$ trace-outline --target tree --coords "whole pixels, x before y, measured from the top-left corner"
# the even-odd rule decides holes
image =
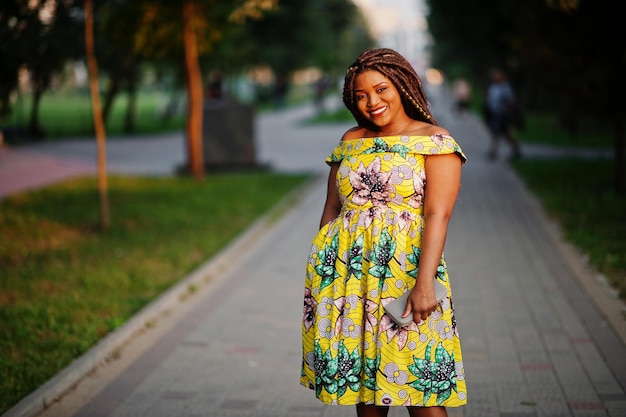
[[[12,1],[4,1],[0,3],[0,122],[4,116],[10,112],[11,106],[10,99],[11,93],[18,87],[18,71],[23,62],[22,53],[23,49],[21,45],[24,31],[32,11],[24,6],[24,2]]]
[[[572,135],[577,133],[577,120],[586,116],[592,116],[597,120],[612,126],[615,164],[614,183],[616,189],[626,192],[626,142],[623,116],[626,112],[626,81],[624,77],[626,73],[626,30],[616,5],[608,0],[584,1],[571,0],[549,1],[534,0],[523,4],[517,17],[516,31],[519,35],[519,42],[513,44],[512,48],[541,88],[556,94],[561,100],[561,114]]]
[[[78,50],[83,46],[75,40],[80,38],[80,23],[74,16],[75,7],[73,2],[55,2],[51,0],[45,0],[39,2],[33,11],[32,18],[29,23],[26,49],[24,54],[25,64],[30,73],[32,92],[33,98],[28,133],[32,137],[40,137],[45,134],[39,123],[38,113],[40,101],[43,95],[49,88],[54,75],[58,74],[69,60],[75,59],[82,55],[82,51]],[[51,10],[55,10],[46,15],[46,10]]]
[[[614,177],[615,189],[626,191],[626,164],[623,114],[626,108],[623,98],[626,93],[626,82],[624,78],[626,67],[626,31],[616,4],[607,0],[530,0],[522,2],[513,0],[458,0],[452,8],[444,2],[430,1],[429,26],[435,42],[433,57],[436,65],[445,69],[457,65],[467,67],[474,80],[485,79],[486,66],[496,65],[505,68],[517,80],[521,80],[525,97],[549,97],[558,104],[552,106],[548,100],[543,100],[552,112],[561,113],[572,135],[576,132],[576,121],[582,116],[593,116],[600,122],[613,126],[616,168]],[[538,104],[539,100],[528,100],[526,104]]]
[[[228,2],[221,2],[217,0],[186,0],[181,3],[164,0],[137,0],[124,2],[125,10],[130,18],[126,20],[129,38],[135,53],[147,59],[180,63],[184,69],[188,103],[188,112],[186,128],[187,136],[188,166],[190,172],[197,178],[203,177],[202,138],[202,74],[199,62],[200,57],[211,51],[222,38],[225,28],[231,25],[244,23],[247,19],[260,17],[262,12],[274,6],[277,0],[240,0]]]
[[[105,124],[108,118],[116,97],[120,92],[125,91],[128,95],[128,102],[124,126],[124,131],[131,134],[134,130],[137,85],[140,79],[140,66],[143,60],[140,55],[135,49],[132,40],[138,18],[139,9],[132,3],[123,3],[115,1],[106,1],[96,10],[99,16],[97,28],[98,37],[95,44],[99,67],[107,76],[108,80],[103,100],[102,114]]]
[[[101,112],[98,81],[98,72],[97,63],[95,55],[93,14],[93,7],[92,0],[85,0],[84,11],[85,9],[85,41],[87,65],[89,74],[89,81],[92,105],[92,110],[97,141],[98,155],[98,185],[100,201],[101,226],[104,231],[108,230],[110,225],[106,163],[106,144],[104,123]]]
[[[456,0],[453,8],[447,2],[428,1],[429,8],[428,23],[429,30],[433,38],[432,57],[433,65],[446,70],[456,76],[464,76],[469,78],[485,87],[487,82],[486,76],[490,68],[496,66],[506,69],[509,74],[513,71],[510,65],[516,62],[511,50],[510,41],[512,34],[515,0]],[[456,74],[461,70],[464,74]]]
[[[29,126],[29,130],[32,136],[41,136],[43,133],[38,121],[38,107],[42,94],[49,88],[53,75],[60,71],[68,60],[77,56],[78,50],[75,40],[80,33],[80,24],[73,16],[74,7],[72,2],[58,2],[51,0],[43,0],[35,2],[26,0],[4,0],[0,4],[0,119],[11,110],[10,94],[18,88],[18,75],[20,68],[25,67],[29,70],[33,92],[33,103]]]
[[[296,0],[281,0],[278,8],[266,13],[263,19],[251,22],[246,28],[245,38],[247,42],[238,42],[246,46],[246,56],[250,64],[267,65],[273,70],[276,80],[286,80],[296,70],[314,66],[331,73],[345,67],[351,59],[364,49],[372,45],[373,41],[367,30],[363,29],[365,24],[356,6],[348,0],[320,0],[313,2],[303,2]]]
[[[183,19],[184,23],[183,36],[187,88],[189,105],[189,113],[187,121],[187,129],[188,145],[190,152],[190,170],[196,178],[201,178],[204,173],[204,169],[202,155],[202,126],[203,116],[202,112],[203,108],[202,104],[203,98],[202,78],[198,58],[197,33],[196,25],[199,23],[196,18],[199,14],[199,5],[190,0],[183,3]]]

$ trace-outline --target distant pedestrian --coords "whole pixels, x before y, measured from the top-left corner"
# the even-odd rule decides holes
[[[395,51],[385,48],[365,50],[347,70],[343,91],[343,102],[356,119],[357,126],[348,130],[326,161],[330,167],[327,194],[318,232],[314,238],[306,271],[303,318],[303,355],[301,384],[315,390],[316,397],[325,403],[336,405],[356,405],[357,416],[386,416],[390,406],[406,406],[410,416],[433,417],[447,416],[446,407],[457,407],[466,404],[466,387],[460,342],[450,290],[449,276],[443,254],[448,224],[460,188],[461,168],[466,158],[456,141],[433,119],[420,79],[409,62]],[[408,296],[396,322],[385,309],[406,291]],[[436,288],[443,288],[443,293],[438,298]]]
[[[212,76],[207,86],[206,91],[205,98],[210,99],[216,100],[217,99],[221,99],[223,95],[223,78],[221,72],[215,72]]]
[[[471,95],[471,86],[469,82],[464,78],[459,78],[453,83],[452,90],[453,95],[454,99],[455,109],[458,114],[463,114],[469,107]]]
[[[506,78],[504,72],[499,69],[493,69],[490,74],[490,82],[487,90],[484,111],[485,119],[491,135],[491,144],[488,152],[488,156],[490,160],[496,159],[500,140],[503,138],[508,142],[512,149],[512,155],[515,159],[521,156],[521,151],[520,146],[515,137],[515,127],[519,120],[519,107],[517,98],[510,84]]]
[[[314,94],[315,102],[318,114],[322,114],[325,110],[324,101],[326,97],[328,91],[331,84],[331,80],[327,75],[323,75],[316,81],[314,86],[315,90]]]

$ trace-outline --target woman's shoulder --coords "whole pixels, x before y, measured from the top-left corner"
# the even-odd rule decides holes
[[[411,126],[411,131],[406,134],[409,136],[423,136],[427,137],[438,136],[450,136],[449,131],[441,126],[423,122],[418,121]]]
[[[350,129],[344,133],[341,139],[342,143],[343,142],[351,140],[361,139],[368,136],[367,133],[367,129],[364,128],[359,126],[355,126]]]

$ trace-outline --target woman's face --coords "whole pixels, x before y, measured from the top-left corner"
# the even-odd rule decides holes
[[[379,128],[390,125],[395,122],[408,117],[404,109],[399,92],[394,85],[389,79],[379,72],[374,70],[366,70],[356,76],[354,92],[358,111],[368,120]]]

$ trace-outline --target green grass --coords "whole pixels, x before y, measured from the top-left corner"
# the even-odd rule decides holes
[[[171,97],[162,92],[142,90],[137,97],[134,131],[130,133],[125,132],[124,127],[128,98],[127,94],[118,94],[106,123],[106,137],[133,134],[145,134],[178,131],[185,127],[185,102],[183,93],[178,93],[178,108],[169,119],[163,116]],[[45,133],[44,140],[52,140],[93,136],[93,120],[90,97],[86,92],[73,91],[69,92],[48,92],[42,96],[39,111],[39,122]],[[0,127],[18,128],[25,132],[28,125],[32,103],[31,97],[27,95],[22,97],[14,104],[12,113],[5,117],[0,124]],[[290,88],[285,101],[285,107],[295,107],[313,99],[310,86],[303,85]],[[276,107],[271,98],[271,88],[261,89],[260,101],[254,105],[259,112],[276,110]],[[27,138],[13,138],[8,135],[8,143],[20,143],[30,140]]]
[[[40,105],[40,123],[44,131],[46,140],[61,138],[83,137],[93,135],[93,119],[89,94],[75,92],[69,93],[48,93],[43,96]],[[143,92],[138,95],[136,106],[135,133],[150,133],[180,130],[184,127],[184,115],[181,111],[167,119],[162,116],[168,100],[166,94],[155,92]],[[107,137],[125,134],[124,129],[124,122],[128,100],[127,95],[120,94],[115,101],[106,124]],[[31,103],[30,98],[22,98],[14,107],[13,112],[3,120],[1,126],[18,126],[24,130],[29,122]]]
[[[37,191],[18,194],[0,201],[0,363],[0,414],[52,377],[109,332],[121,325],[136,312],[218,251],[286,194],[304,181],[307,177],[259,173],[213,175],[200,182],[189,178],[170,178],[164,179],[112,177],[110,183],[111,228],[107,233],[98,232],[98,197],[95,178],[74,180]]]
[[[516,160],[510,163],[533,192],[540,198],[549,214],[558,220],[568,240],[586,254],[592,267],[605,275],[609,281],[618,291],[621,298],[626,300],[626,224],[623,217],[626,212],[626,195],[618,193],[612,188],[615,165],[614,159],[554,158],[556,159],[528,159]],[[523,143],[537,143],[558,146],[598,148],[612,148],[613,137],[603,124],[584,119],[580,119],[580,132],[573,138],[558,122],[556,115],[548,113],[532,114],[525,115],[526,127],[516,133]]]
[[[550,113],[528,113],[524,115],[525,128],[517,132],[518,139],[524,143],[532,143],[547,144],[559,146],[567,146],[597,148],[612,148],[613,138],[612,133],[605,124],[586,119],[580,119],[580,130],[578,134],[573,136],[566,132],[559,122],[557,115]]]
[[[606,276],[611,283],[619,292],[621,298],[626,300],[626,222],[624,216],[626,212],[626,194],[619,194],[611,188],[614,165],[612,160],[603,159],[595,160],[573,159],[569,158],[550,160],[517,160],[511,163],[530,188],[542,201],[549,214],[557,218],[568,240],[588,255],[590,264]]]

